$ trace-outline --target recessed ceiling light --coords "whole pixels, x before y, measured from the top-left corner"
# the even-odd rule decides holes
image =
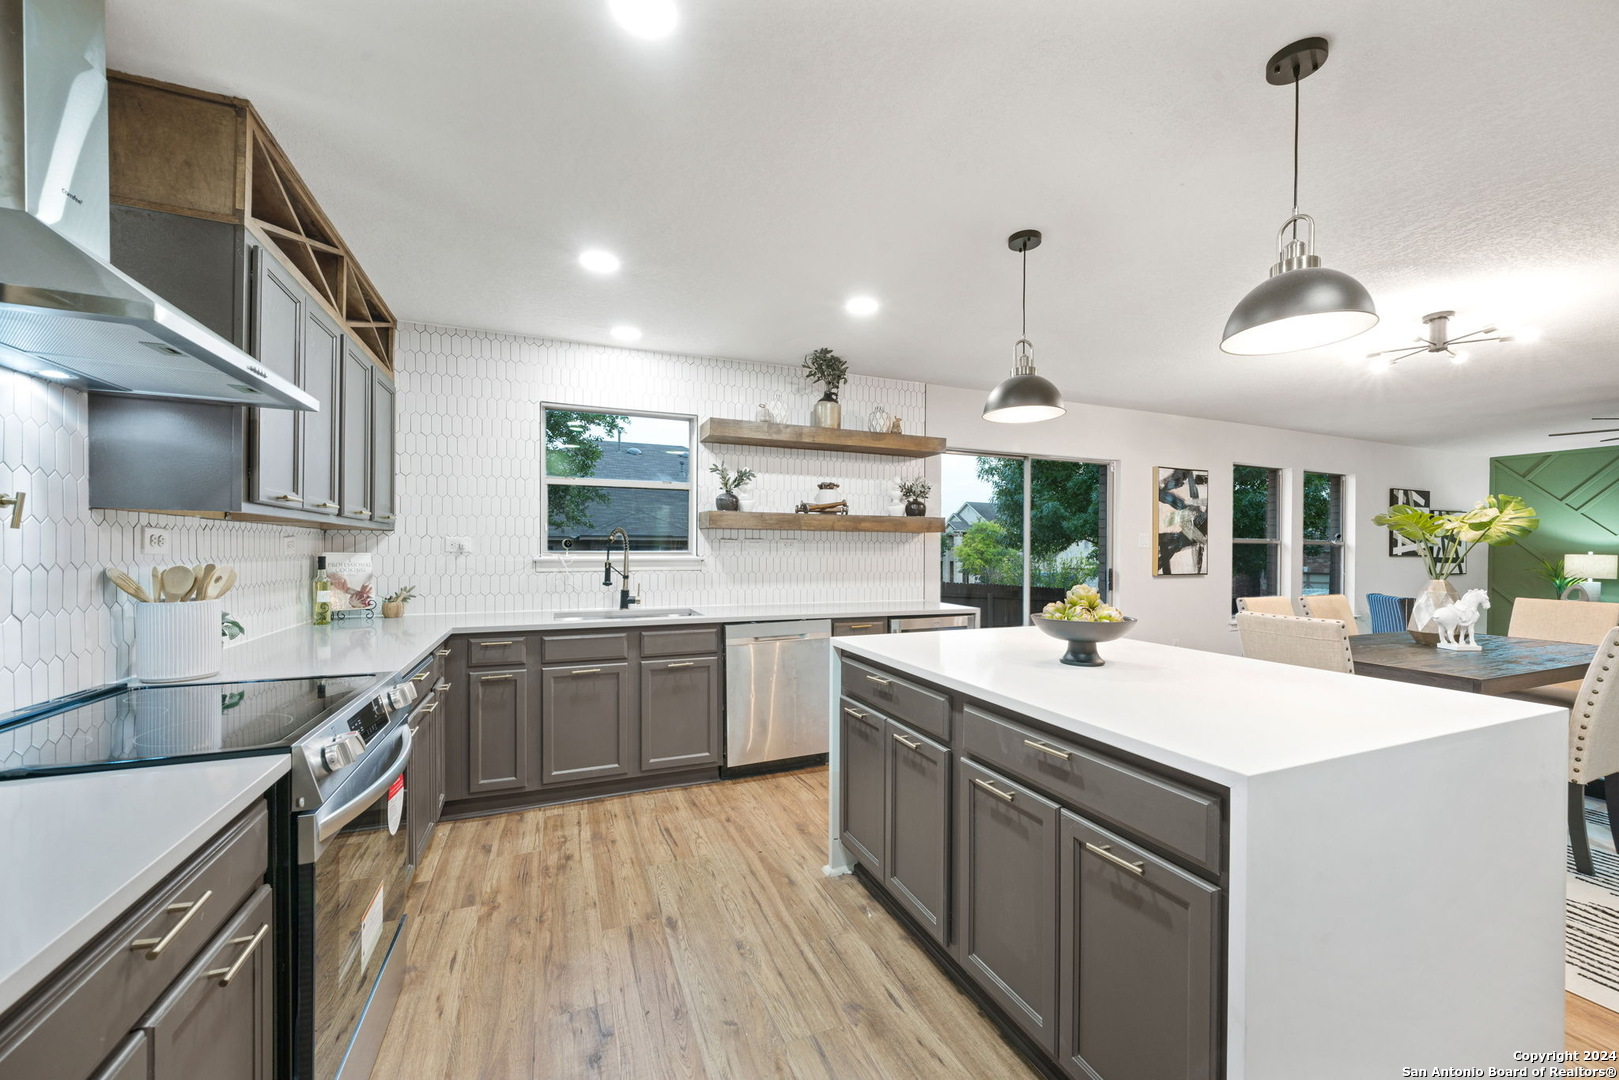
[[[609,9],[613,17],[624,30],[637,37],[650,40],[666,37],[674,31],[679,21],[679,12],[673,0],[609,0]]]
[[[36,373],[42,377],[57,380],[70,380],[75,377],[70,373],[56,369],[41,369]]]
[[[596,273],[606,274],[616,272],[620,267],[620,261],[618,257],[610,252],[598,249],[590,249],[581,253],[579,257],[579,264],[586,269]]]
[[[620,341],[631,342],[639,340],[642,336],[642,331],[634,326],[624,325],[618,325],[611,328],[610,333],[612,337]]]
[[[870,316],[879,310],[880,304],[876,299],[868,296],[857,296],[849,299],[845,305],[845,310],[850,314],[858,316]]]

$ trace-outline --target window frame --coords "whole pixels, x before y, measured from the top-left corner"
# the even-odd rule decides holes
[[[1285,570],[1283,565],[1284,539],[1286,469],[1235,462],[1232,466],[1232,531],[1233,559],[1231,569],[1232,613],[1236,614],[1236,604],[1238,597],[1235,557],[1238,545],[1262,545],[1270,548],[1267,561],[1271,580],[1283,596],[1287,590],[1283,583]],[[1267,531],[1273,535],[1263,538],[1237,537],[1235,524],[1236,475],[1238,469],[1259,469],[1269,474],[1270,497],[1267,510]]]
[[[1306,470],[1301,473],[1300,486],[1301,501],[1299,513],[1299,525],[1301,538],[1299,590],[1301,595],[1347,594],[1347,544],[1344,531],[1345,514],[1344,506],[1349,479],[1347,475],[1314,470]],[[1331,538],[1316,538],[1305,534],[1307,515],[1307,490],[1310,476],[1323,476],[1331,481],[1331,498],[1329,506],[1328,527],[1332,534]],[[1311,593],[1306,589],[1304,576],[1307,571],[1307,555],[1310,547],[1327,547],[1331,549],[1332,565],[1328,573],[1329,581],[1325,593]]]
[[[672,568],[700,565],[704,557],[701,534],[697,526],[697,465],[698,419],[695,414],[574,404],[543,400],[540,409],[541,450],[539,465],[541,550],[536,560],[536,569],[566,569],[568,563],[580,556],[597,552],[564,553],[550,549],[549,491],[552,484],[585,487],[605,487],[637,490],[686,491],[687,548],[683,551],[630,551],[634,560],[642,564]],[[688,480],[684,481],[654,481],[583,477],[550,476],[548,470],[548,448],[545,444],[546,417],[549,410],[653,419],[681,421],[687,425]]]

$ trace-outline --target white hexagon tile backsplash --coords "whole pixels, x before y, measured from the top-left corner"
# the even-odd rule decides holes
[[[612,601],[591,556],[563,572],[534,572],[530,560],[541,551],[538,407],[542,402],[751,419],[759,403],[783,403],[791,421],[806,422],[816,395],[793,366],[659,353],[430,326],[404,325],[398,347],[398,527],[392,536],[88,509],[85,394],[0,369],[0,490],[27,492],[27,514],[20,530],[0,529],[0,712],[123,678],[129,674],[131,606],[102,574],[110,564],[146,580],[156,560],[139,554],[139,526],[157,524],[172,533],[165,564],[214,561],[238,566],[241,580],[225,605],[254,638],[303,622],[314,555],[325,550],[372,550],[381,588],[414,583],[422,594],[410,610],[430,613],[592,607]],[[908,535],[760,534],[756,544],[726,531],[702,536],[706,559],[698,569],[647,570],[636,575],[648,605],[839,602],[914,602],[922,600],[934,540]],[[759,508],[788,510],[824,479],[838,480],[855,513],[880,513],[892,476],[920,474],[920,463],[903,459],[727,446],[722,459],[760,472],[754,488]],[[856,376],[842,393],[846,426],[861,427],[874,405],[900,416],[909,432],[923,431],[925,384]],[[717,455],[700,445],[696,465],[698,508],[711,507],[717,488],[706,469]],[[445,554],[445,536],[471,537],[472,554]]]

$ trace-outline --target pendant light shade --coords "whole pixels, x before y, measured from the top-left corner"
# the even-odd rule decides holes
[[[1266,80],[1274,85],[1293,84],[1295,93],[1293,212],[1277,233],[1278,256],[1268,278],[1245,295],[1232,311],[1222,335],[1221,350],[1235,355],[1266,355],[1305,350],[1339,342],[1371,329],[1379,320],[1370,292],[1348,273],[1323,267],[1315,249],[1315,223],[1311,217],[1298,211],[1298,178],[1299,82],[1325,64],[1328,43],[1322,38],[1307,38],[1289,45],[1267,61]],[[1298,234],[1301,223],[1306,229],[1303,240]]]
[[[1066,411],[1060,391],[1050,380],[1036,374],[1032,357],[1032,346],[1026,335],[1027,251],[1041,243],[1041,234],[1035,230],[1023,230],[1008,237],[1008,246],[1022,255],[1023,263],[1022,284],[1024,336],[1016,343],[1014,373],[995,387],[986,400],[982,414],[985,420],[1000,423],[1023,423],[1043,421],[1062,416]]]

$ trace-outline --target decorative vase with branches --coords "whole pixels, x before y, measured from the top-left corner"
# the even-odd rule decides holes
[[[813,416],[815,426],[836,428],[841,426],[841,408],[838,397],[839,388],[848,381],[848,363],[828,348],[822,347],[806,355],[802,364],[805,379],[822,385],[824,393],[821,399],[816,403]]]
[[[924,516],[926,512],[926,500],[931,493],[931,486],[925,479],[916,478],[901,481],[898,487],[899,494],[905,501],[905,516]]]
[[[721,489],[721,494],[716,497],[716,509],[724,511],[737,511],[740,507],[739,490],[756,478],[756,472],[745,467],[730,471],[721,462],[710,465],[709,472],[717,476]]]

